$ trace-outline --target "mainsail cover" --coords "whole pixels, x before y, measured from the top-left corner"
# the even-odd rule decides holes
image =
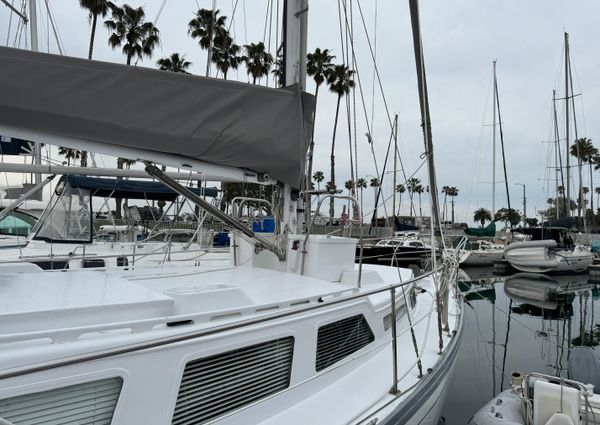
[[[489,225],[484,228],[468,228],[464,230],[465,233],[470,236],[481,237],[495,237],[496,233],[496,228],[495,221],[492,221]]]
[[[298,187],[301,181],[314,113],[314,96],[300,91],[297,86],[276,89],[243,83],[123,65],[0,47],[0,126],[29,130],[55,137],[62,137],[111,145],[177,155],[216,164],[248,169]]]

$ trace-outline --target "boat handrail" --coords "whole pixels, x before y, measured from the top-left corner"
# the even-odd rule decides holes
[[[555,383],[561,386],[560,402],[563,403],[562,387],[566,385],[570,387],[579,390],[579,395],[583,398],[585,411],[583,417],[586,422],[589,417],[588,411],[591,407],[589,400],[589,396],[594,394],[593,389],[591,389],[586,385],[581,382],[566,378],[548,375],[536,372],[531,372],[522,376],[523,378],[522,384],[523,396],[526,402],[525,404],[527,410],[531,411],[532,408],[531,403],[531,398],[533,395],[531,384],[530,385],[531,378],[543,379],[549,382]],[[533,415],[528,413],[528,417]],[[517,387],[513,384],[513,388]],[[596,423],[595,419],[592,423]]]
[[[235,330],[309,312],[353,301],[361,300],[373,295],[384,293],[393,293],[396,289],[405,287],[442,271],[443,265],[436,269],[405,281],[369,290],[358,291],[354,287],[351,294],[339,296],[333,299],[320,299],[315,303],[308,305],[293,307],[284,311],[269,313],[262,316],[242,320],[213,327],[145,341],[90,353],[86,353],[49,361],[38,364],[30,364],[7,371],[0,371],[0,380],[58,368],[86,362],[169,345]],[[172,323],[186,323],[193,319],[194,315],[187,314],[171,317],[164,317],[103,325],[83,326],[79,328],[70,328],[52,332],[56,337],[58,332],[72,338],[87,333],[103,330],[128,328],[132,329],[151,328],[161,324]],[[29,332],[23,335],[28,336],[27,340],[43,338],[51,338],[43,331],[38,332]],[[5,337],[0,336],[0,341],[10,342],[24,340],[18,339],[12,334]]]
[[[325,193],[319,200],[314,214],[311,214],[312,218],[303,241],[301,255],[301,262],[300,275],[304,275],[305,260],[306,252],[306,246],[313,227],[315,220],[319,213],[322,204],[325,199],[338,199],[347,200],[353,203],[353,205],[358,213],[358,217],[360,217],[362,223],[362,212],[357,199],[348,195],[342,195],[335,193]],[[363,251],[364,245],[363,246],[362,227],[359,233],[359,244],[360,248],[359,255],[359,266],[357,283],[357,287],[360,288],[362,279]]]
[[[231,202],[233,207],[233,217],[240,219],[244,204],[254,202],[258,204],[266,204],[270,209],[272,206],[271,202],[265,199],[249,197],[238,196],[233,198]],[[238,207],[237,202],[240,202]]]
[[[176,250],[170,249],[166,243],[152,251],[139,253],[135,251],[127,253],[107,254],[86,252],[79,255],[74,252],[62,254],[56,254],[52,253],[26,256],[26,255],[18,257],[20,261],[10,260],[0,260],[0,264],[12,264],[18,262],[29,262],[41,260],[54,260],[58,261],[63,260],[83,260],[92,258],[95,259],[104,259],[126,257],[133,257],[137,260],[142,258],[156,256],[165,254],[166,250],[171,254],[198,254],[199,257],[208,253],[224,253],[229,251],[229,248],[209,247],[202,247],[195,249],[190,249]],[[139,247],[144,244],[134,244]],[[126,268],[132,266],[117,266]],[[97,269],[103,269],[103,267],[97,267]]]

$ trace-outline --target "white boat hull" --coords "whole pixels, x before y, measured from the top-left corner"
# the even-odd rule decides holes
[[[544,240],[542,241],[535,241],[517,242],[512,244],[507,247],[504,254],[505,258],[515,269],[526,272],[540,273],[553,272],[581,272],[586,270],[592,263],[593,259],[593,255],[589,250],[577,245],[573,251],[564,249],[556,249],[556,242],[552,240]]]
[[[504,255],[504,250],[473,250],[469,251],[465,250],[461,251],[460,258],[460,264],[468,266],[484,266],[493,265],[495,261],[499,261],[503,259]]]
[[[420,425],[438,425],[441,417],[442,410],[447,393],[449,383],[454,372],[456,353],[448,356],[448,360],[442,367],[437,370],[439,376],[433,377],[430,383],[426,385],[425,390],[430,389],[434,389],[427,394],[423,393],[418,393],[408,401],[403,402],[398,404],[397,408],[379,423],[385,425],[399,424]],[[456,347],[460,345],[457,342]]]

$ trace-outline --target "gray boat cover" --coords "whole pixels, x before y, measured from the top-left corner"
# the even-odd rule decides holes
[[[125,147],[179,155],[216,164],[248,169],[270,176],[298,188],[304,168],[314,112],[314,96],[300,91],[297,86],[276,89],[243,83],[123,65],[0,47],[0,125],[26,129],[58,137],[66,137]]]

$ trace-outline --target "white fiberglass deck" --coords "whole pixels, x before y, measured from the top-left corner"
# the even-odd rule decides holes
[[[192,320],[197,324],[207,327],[297,306],[307,305],[358,291],[354,273],[347,273],[340,283],[328,282],[304,276],[251,267],[224,268],[213,267],[161,268],[146,267],[131,271],[93,271],[0,273],[0,343],[45,338],[57,341],[76,340],[84,333],[130,328],[137,332],[151,329],[158,325],[183,320]],[[413,276],[410,270],[386,268],[387,276],[365,269],[363,276],[363,287],[370,289],[392,281],[408,280]],[[384,294],[371,297],[384,302],[388,297]]]

